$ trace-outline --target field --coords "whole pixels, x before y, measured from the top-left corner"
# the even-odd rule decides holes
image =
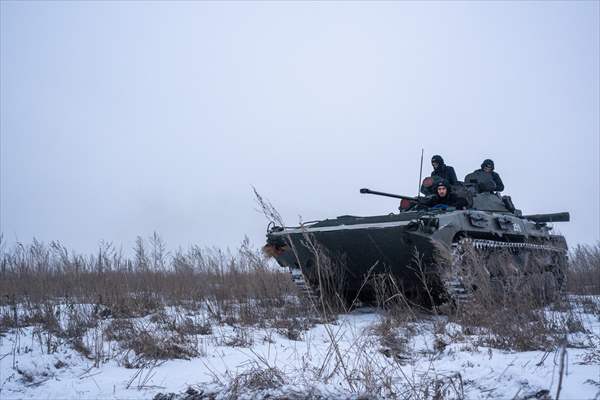
[[[333,301],[313,302],[301,296],[291,282],[289,274],[244,241],[236,253],[196,247],[169,253],[159,235],[138,239],[131,259],[104,242],[95,255],[72,254],[58,242],[3,247],[0,271],[0,399],[33,398],[198,399],[271,398],[290,399],[349,398],[450,399],[591,399],[600,397],[600,244],[571,250],[567,293],[546,304],[538,304],[524,286],[514,287],[500,299],[492,299],[481,289],[465,309],[424,309],[399,296],[389,296],[380,281],[380,307],[351,307]]]

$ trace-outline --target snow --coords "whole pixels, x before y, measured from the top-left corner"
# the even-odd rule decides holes
[[[461,326],[444,321],[444,317],[423,316],[421,320],[405,325],[411,333],[404,345],[406,352],[398,357],[384,355],[376,328],[383,318],[381,313],[372,309],[359,310],[338,316],[331,324],[318,324],[302,334],[301,340],[290,340],[275,329],[254,327],[238,329],[227,325],[213,325],[212,333],[196,336],[196,347],[200,355],[189,360],[175,360],[148,362],[141,368],[126,368],[120,361],[129,356],[116,343],[103,339],[99,329],[91,328],[83,339],[87,344],[101,350],[102,357],[89,359],[73,349],[67,341],[56,338],[34,326],[9,331],[0,337],[0,399],[149,399],[158,393],[183,392],[191,386],[197,389],[232,390],[232,383],[244,372],[262,370],[279,371],[281,379],[274,387],[265,389],[262,393],[308,393],[309,389],[331,398],[351,398],[367,393],[377,396],[401,397],[413,390],[430,388],[429,397],[437,387],[446,398],[495,399],[526,398],[547,390],[554,399],[559,384],[561,349],[550,352],[537,351],[517,352],[496,349],[477,345],[477,336],[463,334]],[[587,332],[570,335],[565,352],[565,371],[560,395],[560,399],[595,399],[600,395],[600,322],[598,316],[581,311],[581,317]],[[239,397],[257,397],[246,388],[237,393]],[[146,317],[136,322],[150,323]]]

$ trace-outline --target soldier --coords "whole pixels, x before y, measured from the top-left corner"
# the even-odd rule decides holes
[[[437,184],[435,188],[435,195],[426,199],[424,203],[427,207],[432,207],[440,205],[444,205],[450,207],[454,207],[457,209],[465,209],[468,205],[467,200],[452,193],[449,185],[443,181]]]
[[[482,171],[486,173],[486,174],[490,174],[492,179],[496,185],[496,191],[502,191],[504,190],[504,186],[502,181],[498,173],[494,172],[494,164],[493,160],[489,159],[485,159],[481,165],[481,167],[480,171]]]
[[[439,155],[434,155],[431,160],[432,165],[434,169],[431,174],[431,176],[438,176],[446,180],[449,185],[454,185],[457,183],[457,179],[456,174],[452,166],[445,165],[443,158]]]

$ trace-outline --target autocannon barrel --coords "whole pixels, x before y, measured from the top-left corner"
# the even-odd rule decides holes
[[[567,222],[570,220],[570,216],[569,212],[562,212],[560,213],[538,214],[526,215],[521,218],[532,220],[536,222]]]
[[[360,193],[365,194],[371,194],[389,197],[401,199],[405,200],[414,201],[416,202],[420,200],[419,198],[406,196],[387,193],[383,192],[375,191],[365,188],[361,188],[363,189],[360,189]]]

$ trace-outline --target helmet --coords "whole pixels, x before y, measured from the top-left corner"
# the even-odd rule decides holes
[[[432,164],[434,162],[436,162],[441,165],[444,165],[444,161],[442,157],[439,155],[434,155],[431,160]]]
[[[485,159],[482,163],[481,165],[481,169],[483,169],[487,164],[487,166],[491,166],[492,170],[494,170],[494,164],[493,160],[489,159]]]

